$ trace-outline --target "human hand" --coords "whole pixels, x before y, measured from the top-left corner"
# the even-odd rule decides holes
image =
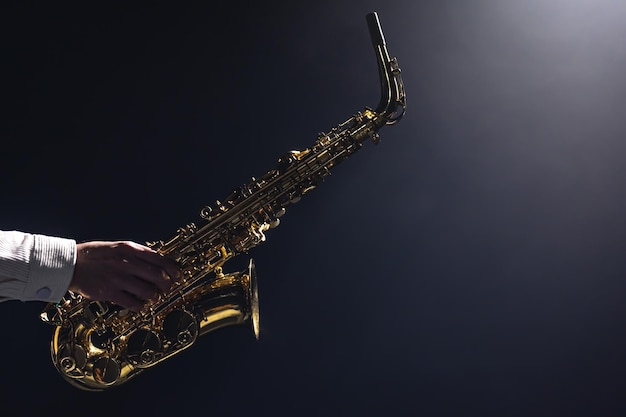
[[[173,283],[180,278],[180,269],[174,261],[159,254],[155,251],[147,247],[134,242],[126,241],[109,242],[105,241],[91,241],[77,244],[77,258],[72,281],[68,289],[80,294],[89,299],[96,301],[109,301],[133,311],[139,311],[148,300],[156,298],[159,294],[167,292]]]

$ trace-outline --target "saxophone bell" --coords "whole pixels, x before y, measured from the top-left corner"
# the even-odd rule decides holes
[[[200,329],[199,336],[227,326],[236,325],[249,325],[256,339],[259,340],[260,328],[260,321],[257,276],[253,259],[249,259],[248,268],[238,272],[222,275],[218,273],[218,277],[213,283],[210,297],[203,297],[195,306],[202,314],[199,324]]]

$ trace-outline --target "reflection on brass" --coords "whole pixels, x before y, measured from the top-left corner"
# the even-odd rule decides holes
[[[56,326],[51,345],[52,360],[56,368],[66,381],[81,389],[99,391],[122,384],[147,369],[192,346],[198,337],[223,327],[244,324],[250,326],[257,339],[259,331],[258,295],[254,263],[251,259],[247,268],[237,273],[224,273],[222,268],[229,259],[245,253],[266,240],[265,232],[277,226],[286,209],[324,181],[332,168],[355,153],[369,140],[379,143],[378,130],[387,125],[393,125],[402,118],[406,106],[404,88],[396,59],[389,56],[377,14],[369,13],[367,21],[377,60],[381,85],[381,99],[376,109],[366,108],[325,133],[321,133],[311,147],[301,151],[292,151],[279,158],[277,167],[234,191],[222,201],[203,208],[200,212],[200,225],[191,223],[181,228],[167,240],[148,243],[153,249],[177,262],[183,271],[183,279],[168,292],[139,312],[133,313],[112,304],[91,301],[70,291],[59,303],[49,305],[41,314],[42,320]]]

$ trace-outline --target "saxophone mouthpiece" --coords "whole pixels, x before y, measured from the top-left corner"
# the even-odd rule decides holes
[[[366,15],[366,19],[368,26],[371,38],[374,48],[378,46],[382,46],[386,45],[384,37],[378,16],[379,15],[375,12]]]

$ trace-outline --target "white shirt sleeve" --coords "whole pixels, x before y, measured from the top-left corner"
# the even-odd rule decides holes
[[[76,260],[76,242],[70,239],[13,231],[0,231],[0,302],[10,300],[58,302],[66,293],[72,279]]]

